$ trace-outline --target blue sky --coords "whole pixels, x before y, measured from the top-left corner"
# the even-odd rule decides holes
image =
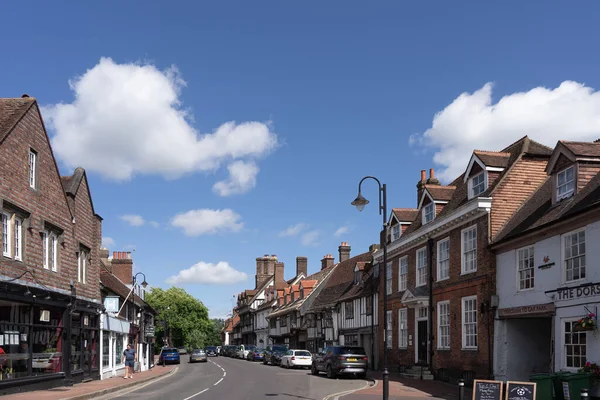
[[[498,150],[526,134],[553,147],[558,138],[588,140],[600,137],[597,46],[599,34],[596,21],[600,5],[590,2],[577,5],[542,1],[470,2],[239,1],[205,2],[64,2],[15,2],[4,5],[0,85],[3,97],[35,96],[41,104],[63,175],[79,164],[88,170],[96,209],[104,218],[103,230],[111,251],[135,248],[135,265],[154,286],[169,287],[168,281],[179,283],[208,306],[213,316],[224,316],[231,308],[231,296],[254,285],[255,258],[269,252],[286,263],[286,277],[293,276],[296,256],[308,256],[310,273],[318,270],[323,254],[336,254],[340,241],[348,241],[356,255],[378,240],[380,221],[375,203],[360,214],[350,204],[362,175],[374,174],[387,184],[389,207],[415,207],[419,170],[433,167],[446,182],[461,173],[473,148]],[[377,195],[374,183],[368,183],[363,194],[375,202]]]

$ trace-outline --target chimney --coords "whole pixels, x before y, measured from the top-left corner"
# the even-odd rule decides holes
[[[296,276],[301,276],[299,275],[304,274],[305,277],[308,276],[307,271],[307,257],[301,256],[300,256],[296,258]]]
[[[131,252],[113,252],[113,258],[111,261],[112,269],[112,273],[122,282],[127,285],[133,284],[133,261],[131,257]]]
[[[351,247],[349,246],[347,242],[341,242],[341,244],[338,248],[339,254],[339,262],[342,262],[350,258]]]
[[[436,185],[440,185],[440,181],[434,177],[434,169],[432,168],[430,168],[429,173],[429,179],[427,180],[427,184]]]
[[[282,262],[278,262],[275,264],[274,271],[274,281],[275,285],[278,283],[285,282],[284,275],[284,263]]]
[[[421,178],[419,182],[417,184],[417,194],[418,196],[417,200],[417,204],[419,204],[421,198],[423,193],[426,182],[427,182],[426,177],[426,170],[421,170]]]
[[[334,257],[330,254],[328,254],[324,256],[324,257],[321,261],[322,265],[321,270],[332,266],[333,264],[334,266]]]
[[[380,250],[381,246],[380,244],[373,244],[369,246],[369,252],[372,252],[370,253]]]
[[[109,255],[109,250],[105,248],[101,248],[99,252],[99,258],[104,259],[108,259]]]

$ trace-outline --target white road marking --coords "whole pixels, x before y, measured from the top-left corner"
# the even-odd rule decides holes
[[[339,400],[340,398],[350,394],[369,387],[371,383],[367,381],[365,385],[363,387],[356,389],[349,390],[342,392],[334,393],[327,396],[322,399],[324,400]]]
[[[223,382],[223,378],[222,378],[214,384],[214,386],[218,385],[222,380]]]
[[[209,390],[208,388],[205,389],[191,396],[184,399],[185,400],[189,400]]]

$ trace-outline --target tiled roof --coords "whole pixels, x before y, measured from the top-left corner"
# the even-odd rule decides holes
[[[475,149],[474,153],[486,166],[493,167],[498,167],[507,168],[509,160],[511,154],[506,152],[496,152],[476,150]]]
[[[434,200],[449,201],[452,197],[453,193],[456,188],[455,186],[450,186],[430,185],[428,184],[424,187]]]
[[[600,142],[585,142],[563,141],[559,141],[566,147],[576,156],[581,157],[600,157]]]
[[[392,211],[399,222],[412,222],[416,217],[418,213],[418,209],[404,208],[393,208]]]
[[[551,177],[548,177],[545,182],[528,200],[507,224],[497,238],[496,243],[514,238],[529,231],[549,225],[553,223],[567,218],[583,210],[600,206],[600,172],[590,180],[585,187],[573,196],[567,199],[561,201],[553,206],[552,203],[553,187]]]
[[[313,288],[318,282],[318,280],[312,279],[311,280],[307,279],[305,280],[303,280],[300,282],[303,288]]]
[[[370,262],[372,259],[372,252],[366,252],[339,263],[336,264],[336,268],[328,279],[323,289],[310,307],[311,310],[318,310],[327,307],[336,303],[339,299],[350,287],[354,281],[354,268],[357,262]]]
[[[35,102],[35,98],[29,97],[25,98],[4,98],[0,99],[0,143],[9,134],[18,122]]]
[[[375,286],[377,283],[376,279],[373,276],[374,270],[371,263],[359,262],[365,265],[366,270],[363,274],[361,282],[358,284],[352,284],[348,290],[339,297],[338,301],[342,301],[364,296],[375,293]]]

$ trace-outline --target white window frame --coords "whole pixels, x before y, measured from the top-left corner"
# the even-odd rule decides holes
[[[393,283],[393,274],[392,263],[388,261],[386,268],[386,292],[387,296],[392,294]]]
[[[561,320],[561,330],[562,336],[561,340],[562,344],[563,354],[562,360],[563,368],[570,371],[575,372],[581,367],[583,367],[587,359],[587,355],[588,351],[587,346],[589,339],[586,331],[580,332],[571,332],[571,334],[576,334],[579,342],[581,337],[585,335],[585,344],[578,343],[574,345],[573,343],[573,339],[571,336],[571,343],[567,345],[566,340],[567,333],[566,330],[566,323],[570,324],[572,329],[573,323],[577,322],[578,318],[566,318]],[[580,346],[580,367],[572,366],[568,366],[567,346]],[[585,354],[581,356],[581,346],[585,350]],[[575,357],[573,354],[573,360]]]
[[[13,239],[14,249],[13,248],[14,254],[14,259],[18,261],[22,261],[23,255],[23,237],[22,230],[23,220],[15,216],[13,222],[13,231],[14,235]]]
[[[585,248],[583,254],[579,253],[576,257],[571,257],[567,260],[566,239],[576,234],[579,238],[579,235],[582,231],[584,235],[584,242],[583,240],[584,247],[586,246],[587,236],[585,227],[577,230],[566,233],[561,236],[562,268],[562,278],[565,283],[576,282],[585,280],[587,277],[587,258],[586,256],[587,252],[587,248]],[[579,271],[579,278],[575,279],[567,280],[567,262],[569,260],[573,260],[576,258],[580,258],[583,257],[583,267],[580,260]],[[583,268],[583,274],[580,273]],[[578,245],[582,244],[578,241]]]
[[[432,201],[424,206],[423,205],[422,216],[422,224],[424,225],[434,220],[435,218],[435,203]],[[429,207],[431,207],[431,210],[428,210]],[[428,219],[428,216],[430,216],[430,219]]]
[[[450,257],[450,237],[444,239],[437,242],[437,281],[441,281],[449,279]],[[444,256],[447,258],[442,258],[441,247],[447,244],[447,255]],[[444,268],[446,272],[444,276],[442,273],[443,269]],[[444,267],[444,263],[445,263],[445,269]]]
[[[398,309],[398,348],[403,349],[408,348],[408,328],[407,323],[408,321],[407,308]]]
[[[535,289],[535,246],[531,245],[516,250],[516,263],[517,269],[516,273],[517,283],[517,291],[527,291]],[[531,281],[531,287],[523,287],[521,283],[526,283],[527,281]],[[531,273],[530,277],[525,277],[523,280],[523,274],[526,274],[529,270]],[[532,263],[526,268],[524,268],[525,260]],[[525,252],[527,252],[526,257],[525,256]]]
[[[3,250],[3,256],[7,257],[11,257],[12,251],[11,242],[11,217],[8,213],[2,212],[1,216],[2,220],[2,228]]]
[[[560,171],[556,175],[556,200],[558,201],[570,197],[574,194],[575,190],[575,185],[576,179],[575,168],[574,164]],[[567,181],[567,173],[572,170],[573,176],[572,180]],[[565,182],[561,185],[559,182],[561,176],[564,176]],[[567,190],[564,193],[560,194],[560,189],[566,186]],[[568,187],[571,183],[572,187],[570,190]]]
[[[481,171],[475,175],[470,178],[469,179],[469,188],[468,186],[469,192],[469,199],[471,199],[477,197],[482,193],[485,191],[488,186],[487,182],[488,180],[486,171]],[[475,183],[475,179],[480,177],[483,177],[483,181],[476,184]],[[479,187],[480,185],[481,186],[481,191],[475,193],[475,188]]]
[[[393,331],[392,326],[393,328],[392,312],[391,310],[387,310],[386,316],[387,322],[386,332],[387,338],[387,347],[385,348],[392,348],[392,333]]]
[[[401,236],[401,225],[398,223],[392,227],[392,242],[398,240]]]
[[[448,300],[446,301],[441,301],[437,303],[437,339],[437,349],[450,349],[450,333],[451,335],[450,326],[450,301]]]
[[[85,284],[86,284],[86,280],[87,258],[87,251],[83,249],[80,249],[79,253],[78,262],[78,282]]]
[[[427,275],[427,246],[417,250],[416,255],[416,287],[425,286],[427,283],[428,276]],[[424,255],[424,257],[420,257],[420,253]],[[421,265],[421,261],[424,263]]]
[[[475,295],[473,296],[469,296],[461,298],[461,321],[462,343],[462,348],[468,350],[474,350],[478,349],[478,311],[477,296]],[[466,324],[473,326],[475,330],[475,338],[476,344],[474,345],[470,344],[469,346],[467,343],[467,339]],[[471,312],[474,313],[475,318],[474,322],[466,322],[467,312]],[[474,301],[474,309],[467,311],[465,306],[467,302],[471,302]],[[469,335],[472,336],[472,334]]]
[[[408,269],[408,256],[404,256],[399,259],[398,278],[398,291],[403,291],[407,289]]]
[[[43,260],[42,264],[44,269],[49,269],[49,264],[48,260],[49,256],[49,235],[48,231],[43,231],[42,234],[42,256]]]
[[[57,272],[58,268],[58,254],[57,256],[58,248],[58,237],[56,233],[52,232],[51,231],[49,238],[49,244],[48,249],[51,250],[51,253],[48,253],[48,258],[50,262],[50,268],[52,272]]]
[[[37,181],[36,177],[37,161],[37,154],[34,150],[30,149],[29,156],[29,186],[34,189],[36,188]]]
[[[477,225],[473,225],[469,227],[461,230],[461,275],[473,273],[477,271]],[[475,231],[474,240],[474,248],[469,250],[469,253],[474,252],[473,264],[474,266],[472,269],[466,270],[466,255],[465,244],[466,246],[465,239],[465,233],[469,232],[471,231]]]

